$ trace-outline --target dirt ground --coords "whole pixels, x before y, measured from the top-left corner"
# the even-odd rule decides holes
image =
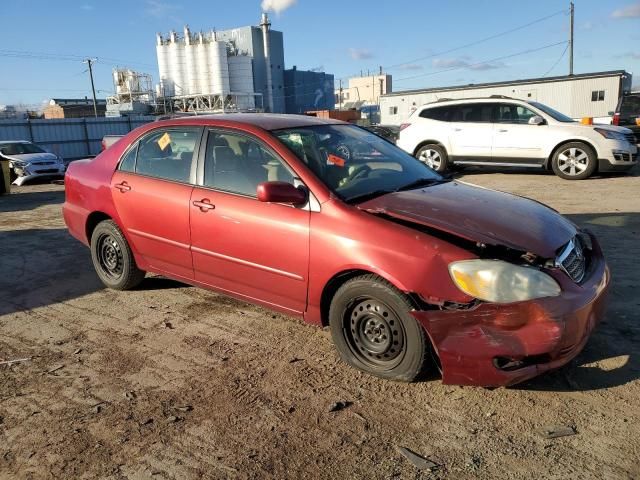
[[[613,283],[608,314],[582,353],[571,365],[517,387],[497,389],[443,386],[438,378],[414,384],[392,383],[367,376],[341,364],[332,347],[329,332],[229,298],[158,277],[147,278],[136,291],[116,292],[103,289],[92,269],[89,251],[66,233],[61,214],[63,187],[55,185],[27,185],[0,199],[0,360],[29,359],[0,367],[0,478],[130,478],[134,479],[249,478],[399,478],[620,479],[640,478],[640,203],[638,167],[635,174],[568,183],[551,175],[531,173],[465,172],[462,180],[536,198],[597,233],[612,269]],[[399,446],[409,448],[439,465],[432,471],[420,471],[397,452]],[[573,427],[577,434],[553,439],[544,438],[539,431],[548,426]],[[348,402],[345,409],[330,412],[332,402]]]

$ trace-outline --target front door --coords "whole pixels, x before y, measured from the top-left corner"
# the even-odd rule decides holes
[[[450,121],[451,132],[450,137],[450,153],[455,162],[490,162],[492,154],[492,138],[493,128],[491,122],[491,104],[479,103],[471,103],[451,106]]]
[[[529,119],[537,115],[535,112],[521,105],[506,103],[497,103],[495,109],[495,119],[493,137],[493,156],[494,162],[509,163],[520,165],[541,165],[545,162],[544,147],[548,133],[548,128],[546,124],[541,125],[529,124]]]
[[[190,247],[189,208],[195,173],[195,164],[193,160],[202,132],[199,128],[166,128],[153,130],[131,147],[123,157],[111,181],[112,196],[123,227],[133,249],[157,271],[192,280],[193,271]]]
[[[297,181],[291,169],[263,142],[252,136],[225,130],[212,130],[208,132],[201,185],[194,188],[191,198],[191,239],[195,279],[218,289],[295,313],[302,313],[306,307],[309,255],[309,210],[282,204],[259,202],[255,194],[258,184],[265,181],[285,181],[293,184]]]

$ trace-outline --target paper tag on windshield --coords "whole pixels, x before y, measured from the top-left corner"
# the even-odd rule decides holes
[[[338,156],[331,154],[329,154],[327,158],[327,164],[331,165],[335,165],[340,167],[344,167],[345,165],[345,159],[342,158]]]
[[[164,151],[171,142],[170,134],[166,133],[160,137],[157,141],[157,143],[161,149],[162,150]]]

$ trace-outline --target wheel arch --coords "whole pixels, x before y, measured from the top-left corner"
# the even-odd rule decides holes
[[[114,220],[111,216],[101,211],[95,211],[88,215],[87,220],[85,226],[85,232],[87,240],[90,244],[92,234],[97,225],[101,222],[105,220]]]
[[[546,170],[550,170],[551,168],[553,158],[558,150],[563,146],[570,143],[582,143],[589,147],[593,151],[596,156],[596,163],[598,159],[598,151],[591,141],[583,138],[574,138],[570,139],[564,140],[557,144],[551,151],[545,162],[544,166]]]
[[[441,141],[435,140],[424,140],[426,141],[421,141],[415,148],[412,154],[415,157],[417,154],[418,150],[424,146],[429,144],[433,144],[437,145],[441,147],[445,150],[445,152],[449,157],[449,153],[447,148]]]
[[[371,269],[359,268],[351,268],[345,269],[335,274],[325,283],[320,300],[320,320],[323,327],[329,325],[329,309],[333,298],[338,289],[346,282],[353,278],[366,275],[375,275],[387,282],[409,298],[416,308],[420,307],[417,303],[417,296],[407,292],[406,289],[401,287],[396,280],[383,273]]]

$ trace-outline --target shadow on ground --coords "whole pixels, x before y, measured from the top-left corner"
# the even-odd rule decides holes
[[[64,202],[64,191],[43,191],[39,192],[23,192],[0,196],[0,212],[15,212],[32,210],[44,205],[61,204]],[[15,190],[14,186],[11,187]]]

